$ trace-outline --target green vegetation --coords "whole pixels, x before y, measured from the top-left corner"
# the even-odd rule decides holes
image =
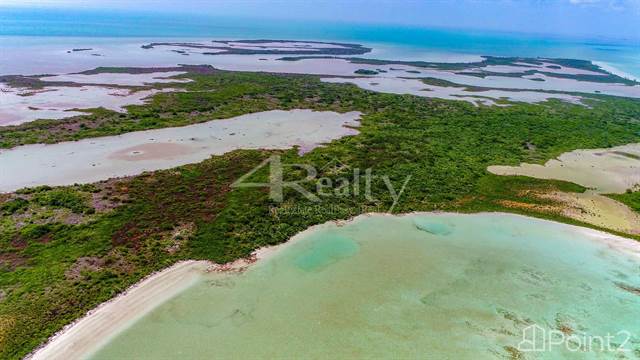
[[[608,196],[620,202],[626,204],[630,208],[635,211],[640,212],[640,191],[633,191],[629,190],[623,194],[609,194]]]
[[[421,78],[420,80],[424,83],[430,85],[438,86],[443,87],[467,87],[467,85],[464,85],[456,83],[446,80],[435,78],[429,77],[425,77],[427,78]]]
[[[67,189],[57,189],[38,194],[33,199],[34,202],[40,205],[58,208],[67,208],[76,213],[82,213],[90,209],[87,204],[87,199],[74,191],[70,191]]]
[[[89,115],[78,116],[62,120],[39,120],[15,126],[7,126],[0,128],[0,148],[9,148],[24,144],[41,143],[52,143],[86,138],[120,134],[133,131],[184,125],[203,122],[218,118],[227,118],[247,113],[277,109],[291,109],[297,107],[316,109],[327,108],[338,110],[348,110],[351,104],[342,104],[336,96],[330,93],[339,86],[322,86],[317,78],[302,76],[281,76],[244,73],[218,72],[211,74],[189,74],[196,82],[184,84],[172,84],[172,87],[182,87],[190,92],[176,92],[156,95],[149,105],[129,106],[126,114],[116,112],[100,108],[92,110]],[[323,92],[323,103],[318,103],[314,97]],[[109,71],[118,71],[110,68]]]
[[[17,191],[15,195],[19,196],[5,202],[0,208],[6,215],[11,215],[25,210],[30,204],[53,208],[65,208],[79,214],[93,210],[88,204],[88,195],[84,192],[80,192],[72,187],[68,187],[52,188],[48,186],[41,186],[34,188],[25,188]],[[76,187],[84,190],[90,187],[85,186]]]
[[[359,69],[353,72],[356,74],[363,75],[376,75],[380,72],[374,70],[364,69]]]
[[[492,89],[490,88],[473,86],[460,84],[456,83],[446,80],[435,78],[429,77],[424,78],[419,78],[422,82],[428,85],[443,87],[447,87],[464,88],[465,91],[472,91],[479,92],[484,91]],[[512,91],[518,91],[516,90],[509,90]],[[495,99],[487,98],[493,100]]]
[[[4,203],[0,207],[0,212],[1,210],[4,215],[11,215],[24,210],[28,206],[29,202],[26,200],[21,198],[18,198],[11,200]]]
[[[538,73],[551,77],[572,79],[582,81],[609,83],[619,83],[632,86],[640,84],[638,82],[609,73],[587,60],[567,59],[558,58],[554,59],[544,59],[517,57],[502,57],[484,56],[482,61],[459,63],[449,63],[418,61],[404,61],[361,58],[354,57],[350,58],[341,58],[355,64],[382,65],[403,65],[424,68],[455,71],[461,71],[457,74],[481,77],[491,76],[514,77],[521,77]],[[522,64],[532,64],[529,66],[542,66],[545,62],[552,64],[546,67],[560,70],[562,66],[591,71],[603,75],[591,74],[568,74],[556,72],[547,72],[542,68],[538,70],[525,70],[527,66]],[[524,68],[521,72],[506,73],[485,71],[475,71],[480,67],[490,66],[491,65],[504,65]],[[334,56],[289,56],[278,59],[285,61],[295,61],[307,59],[341,59]],[[465,72],[473,68],[474,72]],[[418,73],[410,69],[409,73]]]
[[[458,72],[457,74],[484,78],[488,76],[507,77],[518,77],[516,78],[540,74],[551,77],[598,83],[618,83],[633,86],[638,84],[636,81],[624,78],[617,75],[609,74],[604,75],[592,74],[568,74],[556,72],[547,72],[543,70],[527,70],[520,72],[494,72],[483,70],[479,71],[466,71]],[[538,78],[529,79],[535,81],[544,81],[544,79]]]
[[[157,94],[147,106],[130,106],[128,115],[97,109],[92,114],[61,121],[41,121],[0,129],[0,140],[4,148],[26,143],[52,142],[124,133],[129,131],[183,125],[263,110],[303,108],[321,110],[364,112],[359,136],[347,137],[300,156],[296,151],[235,151],[197,164],[84,186],[27,189],[11,195],[0,195],[0,358],[20,358],[64,326],[147,275],[182,259],[206,259],[224,263],[250,254],[255,248],[286,241],[289,237],[311,225],[373,211],[387,211],[394,202],[382,178],[374,178],[370,198],[363,193],[321,196],[322,203],[311,202],[292,189],[286,189],[283,203],[273,203],[266,188],[232,188],[231,184],[270,156],[280,154],[283,163],[309,164],[334,183],[352,176],[354,169],[370,169],[375,176],[388,176],[398,190],[408,175],[412,176],[394,212],[443,210],[467,212],[484,211],[508,211],[576,223],[557,214],[542,212],[535,207],[508,207],[509,201],[541,206],[549,202],[528,194],[531,190],[585,191],[579,186],[563,182],[490,175],[485,168],[492,164],[541,163],[564,152],[580,148],[599,148],[640,141],[640,102],[606,96],[586,107],[554,101],[538,104],[518,104],[507,107],[478,107],[462,102],[370,92],[352,85],[321,83],[318,77],[251,73],[216,72],[211,74],[186,74],[195,81],[182,85],[188,92]],[[251,175],[251,181],[267,182],[268,176],[266,167]],[[293,180],[303,178],[306,172],[294,168],[284,174]],[[308,190],[315,192],[316,182],[303,183]]]
[[[307,54],[348,55],[358,55],[367,53],[373,50],[359,44],[328,42],[310,41],[304,41],[306,46],[310,43],[319,45],[315,48],[299,47],[289,47],[288,49],[268,46],[259,46],[258,48],[250,49],[232,46],[237,43],[252,44],[293,43],[299,42],[294,40],[279,40],[255,39],[253,40],[218,40],[214,43],[193,43],[165,42],[145,44],[140,47],[144,49],[151,49],[158,46],[163,46],[183,48],[192,48],[202,50],[215,50],[215,52],[202,52],[206,55],[227,55],[231,54],[238,55],[262,55]],[[335,47],[323,47],[323,45],[338,45]]]

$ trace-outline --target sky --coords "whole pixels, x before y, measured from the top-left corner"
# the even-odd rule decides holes
[[[53,8],[96,11],[107,10],[154,13],[161,12],[168,13],[175,12],[222,17],[227,16],[252,18],[312,20],[365,23],[374,23],[443,28],[478,29],[528,33],[555,34],[559,35],[640,39],[640,0],[431,0],[425,1],[407,0],[234,0],[44,0],[0,0],[0,12],[2,7],[46,9]]]

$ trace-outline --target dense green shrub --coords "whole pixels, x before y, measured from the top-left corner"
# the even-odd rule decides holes
[[[576,223],[558,215],[506,208],[499,201],[510,200],[535,204],[541,200],[523,195],[528,190],[584,191],[575,184],[518,177],[501,177],[489,174],[485,167],[494,164],[540,163],[573,149],[605,147],[640,141],[640,101],[601,96],[588,107],[552,101],[540,104],[514,104],[508,107],[475,107],[468,103],[371,92],[350,85],[321,83],[318,77],[306,76],[219,72],[211,75],[187,74],[195,81],[181,85],[188,91],[155,95],[149,104],[129,107],[127,115],[99,109],[88,115],[63,120],[34,122],[0,129],[0,146],[11,147],[21,143],[52,142],[124,133],[129,131],[184,125],[264,110],[302,108],[318,110],[362,111],[360,135],[340,139],[301,156],[295,151],[236,151],[194,164],[118,180],[101,199],[122,198],[124,204],[112,211],[93,215],[89,221],[74,225],[27,225],[18,231],[13,218],[4,212],[26,208],[24,203],[3,204],[0,227],[0,251],[15,251],[18,245],[25,247],[15,253],[15,268],[0,275],[0,287],[7,295],[0,303],[0,324],[10,324],[0,329],[0,358],[21,358],[55,332],[150,273],[163,268],[180,259],[199,258],[223,262],[245,256],[260,246],[277,244],[313,224],[352,216],[367,211],[388,211],[392,201],[381,180],[371,184],[375,200],[361,196],[326,197],[321,204],[311,203],[294,191],[286,191],[286,204],[273,203],[264,188],[230,188],[233,182],[274,153],[283,156],[283,163],[309,164],[320,170],[318,174],[336,180],[350,171],[325,165],[337,161],[351,168],[372,169],[376,175],[387,175],[395,185],[412,176],[395,212],[443,210],[458,211],[513,211]],[[88,193],[99,191],[94,184],[62,188],[40,187],[18,191],[40,206],[68,208],[77,213],[89,212]],[[99,268],[83,277],[68,277],[68,273],[81,257],[94,259]],[[272,209],[282,209],[287,205],[318,208],[318,212],[273,214]],[[174,230],[181,227],[194,228],[188,237],[173,238]],[[620,199],[635,207],[638,195],[625,194]],[[267,172],[256,172],[254,181],[267,181]],[[85,128],[69,126],[86,122]],[[304,185],[313,191],[314,182]],[[304,175],[293,171],[291,177]]]
[[[15,198],[17,199],[10,200],[0,205],[0,212],[6,215],[11,215],[15,213],[20,212],[27,208],[29,204],[29,201],[22,198]]]
[[[87,205],[87,199],[77,192],[71,189],[61,188],[48,191],[37,192],[33,198],[33,202],[34,202],[40,205],[63,208],[67,208],[76,213],[83,213],[91,208]]]

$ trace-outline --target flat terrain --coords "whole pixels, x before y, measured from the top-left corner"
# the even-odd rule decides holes
[[[323,83],[318,76],[214,71],[194,71],[177,77],[193,80],[178,84],[183,91],[155,94],[146,104],[129,106],[126,113],[92,108],[89,114],[58,120],[42,120],[0,129],[0,147],[7,149],[25,144],[52,143],[122,134],[135,131],[188,125],[262,111],[300,109],[362,113],[358,135],[338,139],[301,155],[297,149],[263,150],[237,150],[184,166],[89,184],[23,189],[0,196],[0,358],[21,358],[57,331],[151,273],[185,259],[200,259],[223,263],[247,256],[256,248],[280,243],[312,225],[374,211],[388,211],[394,202],[382,175],[399,188],[409,174],[411,178],[393,212],[446,210],[460,212],[499,211],[513,212],[597,228],[563,214],[559,201],[535,195],[541,193],[582,193],[585,187],[564,181],[494,175],[485,170],[492,165],[542,164],[572,150],[602,148],[640,142],[640,101],[594,94],[585,101],[589,107],[553,100],[536,104],[514,103],[509,106],[478,106],[465,102],[366,91],[353,85]],[[341,178],[351,177],[354,169],[370,169],[376,177],[371,184],[371,195],[331,191],[318,204],[287,188],[283,203],[272,202],[266,188],[233,188],[231,184],[273,155],[279,155],[283,163],[309,165],[318,169],[318,175],[339,183]],[[636,191],[611,197],[639,210]],[[269,174],[261,169],[248,179],[255,182],[266,182]],[[306,176],[302,169],[293,169],[285,175],[295,181]],[[303,185],[308,191],[316,191],[316,182],[310,181]]]

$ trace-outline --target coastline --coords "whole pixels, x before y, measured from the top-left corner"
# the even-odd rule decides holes
[[[42,359],[50,360],[55,359],[82,358],[109,341],[111,337],[155,308],[195,283],[200,276],[214,264],[207,261],[186,260],[178,262],[167,268],[150,274],[115,297],[102,303],[56,333],[40,346],[24,358],[33,360]]]
[[[91,310],[87,314],[60,330],[25,358],[30,360],[43,359],[66,359],[70,357],[85,357],[98,350],[112,338],[137,320],[194,284],[203,276],[211,272],[242,272],[259,261],[263,261],[278,254],[284,248],[293,244],[307,235],[327,226],[335,225],[339,227],[368,217],[379,216],[404,217],[409,216],[452,216],[484,215],[524,217],[528,220],[550,222],[554,224],[564,226],[567,230],[582,234],[587,238],[605,245],[612,249],[628,254],[640,260],[640,242],[602,231],[523,215],[501,212],[480,212],[471,214],[452,212],[437,212],[413,212],[401,214],[379,213],[365,213],[347,219],[335,220],[311,226],[289,238],[286,242],[276,245],[258,248],[248,258],[242,258],[226,264],[218,264],[203,260],[191,260],[181,261],[167,268],[149,275],[120,294]]]
[[[0,193],[12,192],[22,188],[44,185],[53,186],[65,186],[79,183],[86,184],[113,178],[139,175],[146,171],[163,170],[204,161],[214,155],[221,155],[238,149],[288,149],[298,146],[303,153],[340,138],[359,134],[354,128],[359,126],[362,113],[355,111],[340,113],[329,111],[315,111],[308,109],[293,109],[252,112],[237,116],[181,126],[135,131],[122,134],[48,144],[28,144],[1,151],[0,160],[8,174],[19,174],[18,177],[7,176],[0,179]],[[299,133],[299,127],[305,128],[307,132]],[[242,136],[242,141],[238,142],[238,136]]]
[[[630,344],[640,343],[640,323],[630,315],[640,308],[640,154],[622,150],[640,137],[640,57],[633,5],[585,0],[571,0],[554,6],[498,4],[378,4],[359,14],[357,4],[323,4],[316,10],[300,3],[282,7],[177,3],[151,8],[135,4],[38,6],[7,0],[6,25],[0,31],[0,135],[0,163],[7,168],[0,180],[0,271],[6,274],[0,282],[0,359],[252,358],[257,356],[370,357],[526,357],[530,326],[571,340],[631,330]],[[321,131],[301,121],[231,127],[225,121],[262,111],[303,111],[359,112],[362,118],[335,131],[345,137],[305,143],[334,127],[320,118]],[[616,157],[629,166],[597,166],[584,155],[541,178],[525,174],[490,175],[488,164],[547,165],[565,154],[593,150],[604,165]],[[638,180],[617,193],[597,189],[601,184],[623,184],[636,175]],[[44,181],[3,191],[8,183]],[[370,48],[364,53],[349,53],[343,45]],[[543,356],[573,356],[562,349]],[[282,148],[259,142],[283,142]]]
[[[631,74],[625,72],[605,62],[601,61],[592,61],[593,64],[610,73],[626,79],[640,82],[640,77],[637,77]]]
[[[33,351],[23,358],[26,360],[65,360],[71,358],[86,358],[99,349],[111,339],[137,320],[196,283],[201,277],[213,272],[242,272],[257,261],[261,261],[275,255],[283,248],[304,237],[304,235],[315,230],[319,227],[340,220],[336,220],[312,226],[298,233],[283,243],[275,245],[258,248],[248,258],[241,258],[229,263],[220,264],[205,260],[183,260],[161,270],[151,273],[113,298],[103,302],[57,332]]]

